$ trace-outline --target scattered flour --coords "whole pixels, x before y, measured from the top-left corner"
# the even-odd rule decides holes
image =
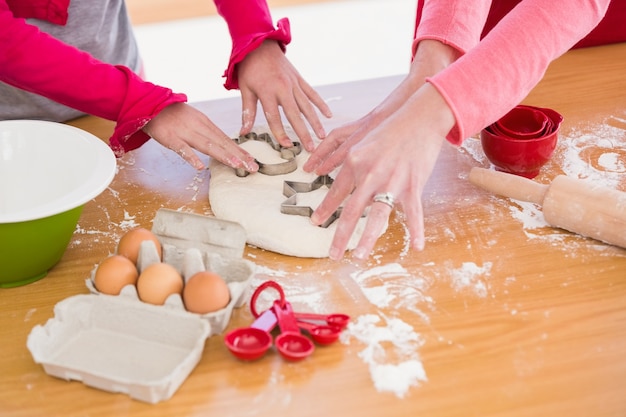
[[[284,270],[276,270],[253,263],[254,271],[254,277],[250,287],[255,289],[265,281],[272,280],[279,282],[285,294],[285,297],[292,305],[295,311],[318,313],[328,313],[332,307],[327,304],[333,289],[331,281],[308,279],[308,273],[303,273],[289,274],[296,280],[284,279],[288,276]],[[259,295],[257,302],[257,309],[261,311],[269,307],[278,296],[277,290],[269,288]],[[318,276],[326,274],[321,271],[315,271]]]
[[[425,323],[429,323],[429,317],[420,307],[425,306],[430,310],[434,303],[433,298],[424,294],[430,286],[430,282],[424,278],[416,276],[397,263],[383,265],[366,270],[358,271],[351,274],[351,278],[357,283],[370,303],[381,309],[392,307],[396,309],[404,308],[420,316]]]
[[[488,294],[488,286],[483,278],[490,275],[492,266],[492,262],[486,262],[480,267],[472,262],[464,262],[460,268],[452,269],[449,272],[451,277],[452,287],[457,291],[464,291],[469,290],[479,297],[486,297]]]
[[[265,275],[270,279],[273,277],[285,277],[287,273],[283,270],[275,270],[261,265],[255,264],[254,266],[254,270],[255,274],[259,275]]]
[[[561,138],[554,157],[563,170],[564,174],[572,177],[591,180],[606,187],[619,189],[624,186],[623,179],[626,168],[626,123],[615,117],[609,117],[602,123],[573,130],[569,135]]]
[[[418,355],[418,350],[424,343],[422,338],[414,330],[412,326],[397,318],[384,318],[374,314],[361,316],[355,321],[350,323],[348,327],[342,334],[341,340],[345,343],[349,343],[350,338],[355,338],[366,345],[365,349],[360,352],[359,356],[369,367],[369,371],[376,389],[381,392],[391,392],[402,399],[407,393],[409,388],[427,380],[426,373]],[[394,349],[391,353],[389,346],[382,346],[390,343]],[[386,323],[381,323],[384,319]]]
[[[405,396],[410,388],[426,381],[427,376],[417,351],[423,344],[423,340],[411,325],[397,318],[388,318],[381,314],[365,314],[356,318],[344,333],[342,340],[347,344],[352,337],[366,346],[358,355],[368,366],[375,388],[380,392],[390,392],[401,398]],[[426,323],[430,322],[429,315],[421,308],[433,309],[434,300],[425,293],[430,286],[429,280],[413,275],[398,263],[391,263],[366,270],[356,271],[349,277],[356,282],[369,302],[379,309],[405,309],[414,313]]]
[[[396,211],[395,216],[395,221],[399,223],[403,231],[403,244],[402,249],[399,255],[400,259],[405,258],[410,252],[411,244],[410,233],[408,228],[408,224],[406,220],[406,217],[402,211]]]
[[[372,286],[368,287],[367,283],[373,279],[379,280],[383,280],[387,277],[392,276],[390,277],[404,276],[408,275],[407,270],[399,264],[396,263],[378,267],[367,270],[355,272],[351,276],[362,288],[364,293],[370,302],[376,305],[380,308],[388,307],[391,302],[396,298],[396,295],[390,293],[388,289],[385,285]]]
[[[124,212],[124,219],[119,223],[119,227],[123,230],[125,231],[133,229],[140,226],[139,225],[135,220],[136,218],[135,216],[131,216],[125,209]]]
[[[458,149],[462,152],[468,154],[476,161],[481,164],[486,165],[490,164],[483,151],[480,139],[475,137],[467,138]]]
[[[32,316],[37,310],[36,308],[32,308],[27,311],[27,312],[24,319],[24,323],[25,322],[31,321],[30,320]]]
[[[192,180],[192,181],[186,188],[186,189],[194,191],[194,195],[191,197],[191,201],[197,201],[197,198],[201,190],[201,186],[204,181],[204,179],[202,175],[198,173],[196,173],[196,174]]]
[[[542,211],[540,207],[533,203],[518,201],[514,201],[509,208],[513,217],[521,222],[528,237],[533,237],[533,235],[527,232],[529,230],[547,227],[549,226],[545,219]]]
[[[619,173],[626,173],[626,162],[621,154],[614,152],[609,152],[601,155],[598,159],[599,166],[603,168],[605,171],[609,171]]]

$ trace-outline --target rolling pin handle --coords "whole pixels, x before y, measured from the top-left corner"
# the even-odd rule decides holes
[[[522,201],[530,202],[542,205],[549,186],[537,183],[527,178],[516,175],[478,167],[473,167],[470,172],[469,177],[470,182],[479,187],[498,195],[511,198]]]

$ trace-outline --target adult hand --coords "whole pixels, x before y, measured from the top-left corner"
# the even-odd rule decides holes
[[[200,170],[206,168],[193,149],[210,156],[233,168],[243,168],[250,172],[258,171],[258,166],[253,157],[238,145],[222,131],[203,113],[186,103],[175,103],[166,107],[142,128],[145,132],[162,145],[176,152],[186,161],[196,169]]]
[[[426,84],[399,109],[350,149],[347,157],[326,197],[311,216],[312,223],[320,225],[345,201],[328,257],[337,260],[343,256],[358,221],[366,209],[370,207],[365,229],[354,251],[355,258],[364,259],[368,257],[387,223],[392,207],[382,202],[372,202],[376,195],[388,193],[396,202],[400,203],[407,218],[412,247],[421,251],[424,245],[424,233],[421,195],[427,181],[431,174],[446,135],[454,124],[454,116],[444,100],[430,84]]]
[[[400,107],[417,88],[411,78],[407,77],[381,104],[363,117],[355,121],[347,123],[333,130],[329,134],[318,146],[303,166],[303,170],[310,172],[315,172],[319,175],[326,175],[343,163],[350,149]]]
[[[247,55],[244,60],[237,65],[237,71],[242,100],[242,128],[240,134],[247,134],[252,130],[256,115],[258,101],[260,101],[268,124],[277,141],[284,146],[292,146],[292,142],[286,133],[281,118],[279,106],[306,150],[310,151],[314,150],[314,142],[305,123],[305,118],[319,139],[325,138],[325,132],[315,109],[316,108],[326,117],[333,117],[329,107],[321,97],[301,76],[286,57],[277,42],[272,40],[266,40],[256,49]]]
[[[343,163],[351,147],[362,140],[365,136],[398,110],[425,82],[426,78],[432,76],[448,66],[460,56],[460,52],[450,46],[434,40],[423,40],[417,45],[415,57],[412,62],[409,74],[390,94],[385,100],[370,112],[358,120],[346,124],[331,131],[330,133],[311,155],[303,167],[304,171],[315,172],[319,175],[327,174]]]

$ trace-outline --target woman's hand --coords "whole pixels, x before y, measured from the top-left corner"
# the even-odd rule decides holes
[[[185,103],[176,103],[168,106],[144,126],[143,130],[160,144],[174,151],[197,170],[205,169],[204,165],[194,150],[210,156],[233,168],[243,168],[247,171],[254,172],[259,169],[253,157],[244,150],[215,125],[205,114]]]
[[[417,88],[413,86],[411,81],[408,77],[376,108],[360,119],[350,122],[332,130],[328,136],[321,142],[302,167],[306,172],[315,172],[319,175],[326,175],[344,162],[350,149],[400,107]]]
[[[329,107],[321,97],[301,76],[286,57],[277,42],[272,40],[266,40],[256,49],[247,55],[244,60],[237,65],[237,72],[242,99],[242,125],[241,134],[247,134],[252,130],[256,115],[258,101],[260,101],[269,126],[277,141],[284,146],[292,146],[291,140],[285,132],[281,118],[280,108],[305,148],[309,151],[314,150],[314,142],[305,123],[305,119],[313,130],[318,138],[324,138],[326,134],[315,109],[316,108],[326,117],[333,117]]]
[[[315,172],[320,175],[327,174],[342,164],[352,147],[363,139],[370,132],[391,116],[401,107],[424,85],[426,78],[432,76],[448,66],[458,58],[459,54],[457,50],[438,41],[430,40],[424,40],[419,43],[408,75],[390,94],[386,99],[370,112],[358,120],[346,124],[333,130],[311,155],[303,167],[304,171]]]
[[[427,181],[431,174],[446,135],[454,124],[454,116],[444,100],[430,84],[426,84],[394,113],[349,150],[347,157],[326,197],[311,216],[313,224],[322,224],[339,206],[343,206],[329,254],[330,258],[336,260],[342,258],[359,219],[368,207],[370,208],[365,229],[354,252],[355,258],[364,259],[368,257],[387,223],[392,207],[382,202],[372,202],[377,195],[389,194],[396,203],[400,203],[407,218],[412,247],[421,251],[424,245],[424,233],[421,195]]]

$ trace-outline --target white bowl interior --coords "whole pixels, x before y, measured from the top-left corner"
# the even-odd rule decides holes
[[[54,122],[23,120],[0,121],[0,223],[18,222],[46,217],[72,209],[84,204],[101,193],[111,183],[116,171],[116,160],[112,151],[103,141],[91,134],[75,127]]]

